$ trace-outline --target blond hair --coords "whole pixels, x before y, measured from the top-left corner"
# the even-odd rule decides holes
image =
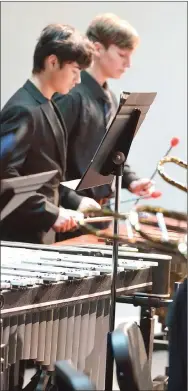
[[[102,14],[104,15],[99,15],[94,18],[91,22],[86,32],[87,37],[94,42],[99,42],[104,45],[106,49],[112,44],[124,49],[128,49],[132,50],[136,47],[139,41],[139,37],[137,31],[126,21],[121,19],[117,16],[113,14]]]

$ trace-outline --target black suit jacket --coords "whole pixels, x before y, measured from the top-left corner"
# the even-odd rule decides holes
[[[168,391],[187,391],[187,277],[179,288],[174,298],[172,306],[171,306],[168,320],[169,332],[169,372]]]
[[[64,175],[66,164],[67,132],[62,117],[54,103],[46,99],[34,85],[28,80],[10,99],[3,108],[1,114],[1,135],[19,131],[21,127],[25,128],[24,136],[22,137],[13,153],[5,170],[2,174],[2,178],[7,178],[33,174],[53,170],[58,170],[56,176],[48,183],[44,185],[36,195],[31,197],[1,223],[1,239],[7,240],[40,243],[45,243],[45,235],[56,221],[58,215],[59,195],[59,183],[64,179]]]

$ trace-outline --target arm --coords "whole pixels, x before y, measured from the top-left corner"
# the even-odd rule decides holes
[[[100,206],[94,199],[87,197],[82,196],[76,193],[76,191],[69,189],[65,186],[61,186],[60,189],[60,203],[64,208],[76,210],[83,213],[89,210],[97,209],[97,210],[101,208]]]
[[[77,210],[79,207],[81,200],[82,202],[83,197],[77,194],[76,191],[73,190],[68,188],[68,187],[60,185],[60,206],[61,204],[64,208],[69,209]]]
[[[132,171],[131,170],[130,166],[127,164],[125,164],[124,170],[122,183],[122,187],[127,189],[132,193],[141,197],[145,197],[147,198],[151,196],[154,193],[155,189],[154,183],[151,179],[147,178],[141,178],[137,177],[136,173]]]
[[[3,166],[2,178],[7,178],[20,176],[19,169],[23,163],[30,145],[34,130],[32,126],[32,116],[30,112],[26,109],[19,106],[12,106],[9,108],[5,108],[1,113],[1,146],[4,145],[3,151],[1,148],[2,155],[2,159],[6,162]],[[12,147],[8,147],[6,140],[12,141]]]
[[[12,178],[24,175],[23,169],[24,163],[26,159],[31,145],[34,141],[35,137],[35,111],[32,112],[25,108],[13,105],[12,107],[2,110],[1,121],[1,137],[13,133],[16,137],[21,131],[22,137],[19,138],[17,143],[2,174],[3,178]],[[38,231],[48,231],[53,225],[57,219],[59,212],[59,208],[49,202],[42,194],[37,193],[33,196],[32,196],[18,208],[14,212],[14,218],[24,225],[26,229],[29,228],[29,230],[34,229]]]
[[[134,181],[140,180],[139,179],[139,178],[134,171],[132,171],[130,166],[128,165],[130,164],[125,163],[124,168],[122,182],[122,188],[129,189],[130,184]]]

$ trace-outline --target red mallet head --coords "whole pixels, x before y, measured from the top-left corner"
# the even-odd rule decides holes
[[[174,137],[171,139],[170,145],[171,143],[171,147],[174,147],[178,145],[180,140],[178,139],[180,138]]]
[[[157,198],[161,197],[162,193],[159,191],[154,191],[151,195],[152,198]]]

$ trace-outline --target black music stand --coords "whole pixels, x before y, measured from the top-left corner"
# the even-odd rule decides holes
[[[127,159],[128,155],[133,139],[137,132],[157,94],[155,93],[128,93],[126,92],[121,94],[120,103],[117,112],[109,126],[94,156],[77,187],[76,190],[82,190],[107,184],[111,184],[115,175],[115,212],[119,214],[120,198],[120,193],[122,182],[122,177],[124,164]],[[106,373],[105,390],[108,391],[112,390],[113,374],[113,358],[111,348],[111,333],[114,329],[115,321],[116,289],[116,282],[118,259],[118,240],[115,239],[113,243],[113,253],[112,258],[113,264],[112,273],[111,296],[111,302],[109,318],[109,330],[107,344]],[[119,224],[117,219],[114,219],[114,235],[118,235],[119,229]]]
[[[1,181],[0,205],[0,219],[1,221],[18,207],[30,197],[30,196],[35,195],[36,191],[52,178],[57,173],[57,169],[52,171],[45,172],[26,176],[19,177],[17,178],[5,179]]]

